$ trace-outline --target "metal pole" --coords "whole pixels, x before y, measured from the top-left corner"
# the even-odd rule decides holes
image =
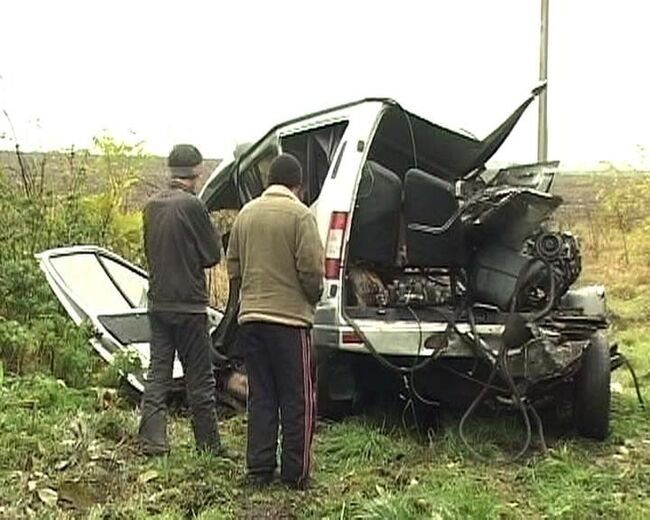
[[[541,0],[541,17],[540,40],[540,62],[539,77],[540,81],[547,81],[548,54],[549,0]],[[539,96],[538,136],[538,161],[543,162],[547,161],[548,134],[547,127],[547,87]]]

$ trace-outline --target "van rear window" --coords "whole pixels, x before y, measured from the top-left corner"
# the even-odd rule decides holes
[[[281,137],[282,152],[292,153],[301,163],[305,177],[303,197],[303,201],[309,206],[318,198],[335,156],[348,123],[346,120],[336,123]]]

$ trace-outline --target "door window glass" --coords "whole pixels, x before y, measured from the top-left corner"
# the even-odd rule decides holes
[[[125,265],[104,256],[100,259],[115,282],[130,301],[136,307],[147,307],[148,279]]]
[[[303,189],[302,200],[309,206],[318,198],[348,123],[346,120],[336,123],[281,137],[282,151],[294,155],[301,163],[303,170]]]
[[[115,286],[98,260],[94,253],[82,253],[59,256],[51,258],[52,267],[58,272],[67,288],[71,291],[78,304],[89,311],[98,313],[117,312],[127,312],[131,310],[130,305]]]

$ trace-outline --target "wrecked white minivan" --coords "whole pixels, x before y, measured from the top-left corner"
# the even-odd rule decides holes
[[[465,407],[463,421],[485,400],[519,409],[530,433],[531,423],[539,420],[535,408],[560,401],[572,401],[575,424],[580,435],[603,440],[609,432],[610,374],[623,360],[607,338],[607,310],[603,286],[572,288],[582,271],[578,241],[569,233],[553,231],[547,222],[562,200],[550,192],[556,164],[540,164],[487,172],[486,165],[541,89],[536,89],[496,130],[482,140],[439,126],[405,110],[391,99],[367,99],[315,113],[276,126],[236,159],[222,162],[199,193],[210,211],[240,208],[265,190],[269,163],[280,152],[290,152],[301,161],[306,177],[303,199],[315,215],[326,252],[325,290],[317,309],[312,339],[318,355],[319,408],[322,413],[370,401],[380,393],[400,392],[422,402]],[[148,335],[141,281],[130,283],[134,275],[146,281],[145,273],[100,249],[46,251],[40,260],[56,293],[73,316],[80,315],[76,292],[101,291],[89,277],[82,287],[63,288],[69,282],[64,269],[79,270],[68,257],[75,254],[94,255],[98,262],[92,269],[115,287],[115,306],[85,312],[112,342],[147,349]],[[228,382],[232,373],[243,373],[241,346],[237,342],[238,287],[231,287],[224,315],[212,309],[215,368],[223,375],[219,381]]]

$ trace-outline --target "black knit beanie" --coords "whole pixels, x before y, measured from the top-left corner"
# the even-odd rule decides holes
[[[196,177],[200,174],[194,167],[202,163],[203,159],[201,154],[195,146],[188,144],[176,144],[173,148],[168,157],[167,164],[170,169],[172,178],[192,178]]]
[[[302,168],[300,163],[292,154],[284,153],[275,158],[271,163],[269,170],[269,184],[279,184],[287,187],[291,189],[302,185]]]

